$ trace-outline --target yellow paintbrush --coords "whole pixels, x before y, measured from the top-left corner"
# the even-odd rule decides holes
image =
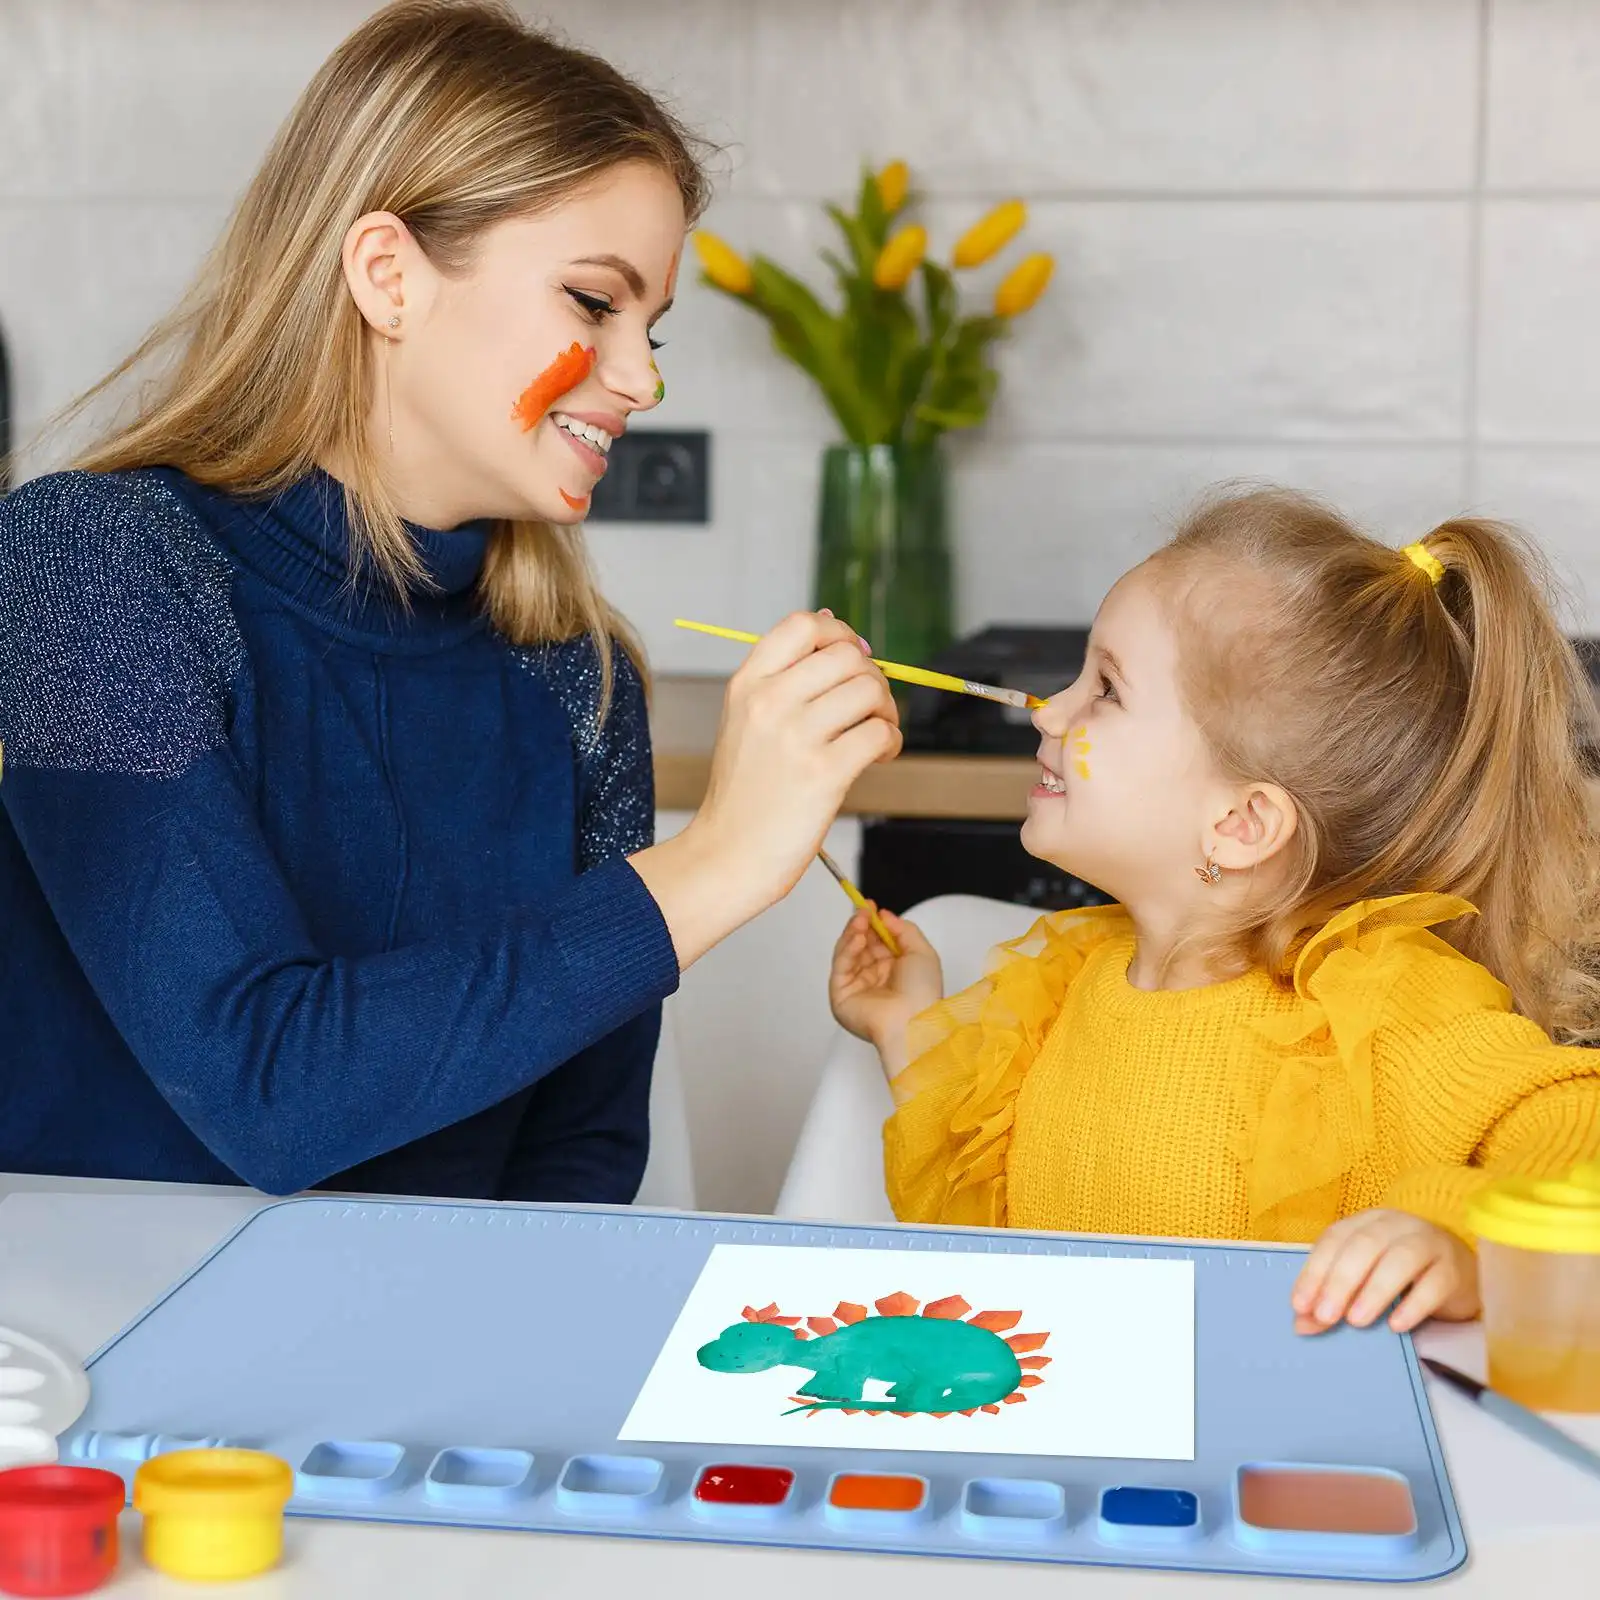
[[[868,903],[860,891],[842,871],[826,850],[819,850],[818,858],[832,875],[857,909],[868,909]],[[869,910],[869,921],[872,928],[893,956],[899,958],[901,951],[896,940],[875,910]]]
[[[911,684],[972,696],[1024,709],[1034,709],[1045,704],[1044,700],[1020,691],[964,680],[952,675],[872,658],[887,678]],[[677,627],[746,644],[759,643],[759,635],[676,618]]]

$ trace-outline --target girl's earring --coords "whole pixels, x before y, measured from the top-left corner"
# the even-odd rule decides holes
[[[1193,867],[1194,872],[1201,882],[1207,886],[1213,886],[1220,882],[1222,874],[1222,870],[1209,853],[1205,865]]]

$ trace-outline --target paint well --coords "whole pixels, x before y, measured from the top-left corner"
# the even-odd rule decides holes
[[[787,1469],[737,1464],[720,1464],[705,1468],[695,1488],[694,1499],[708,1505],[771,1507],[781,1505],[792,1491],[795,1474]]]
[[[1408,1483],[1400,1475],[1376,1469],[1299,1468],[1291,1466],[1263,1466],[1242,1468],[1238,1480],[1239,1519],[1253,1528],[1281,1532],[1386,1536],[1406,1536],[1417,1530],[1415,1509]]]
[[[1179,1529],[1196,1527],[1199,1519],[1198,1499],[1192,1492],[1174,1489],[1121,1486],[1105,1490],[1101,1498],[1100,1517],[1106,1524],[1117,1528]]]
[[[829,1504],[840,1510],[908,1513],[918,1509],[925,1503],[927,1488],[925,1481],[918,1477],[881,1474],[842,1474],[834,1479],[829,1492]]]

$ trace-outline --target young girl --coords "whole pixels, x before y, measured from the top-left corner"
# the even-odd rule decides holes
[[[1042,771],[1021,836],[1026,849],[1113,894],[1119,905],[1050,915],[1001,952],[986,981],[943,1004],[939,958],[911,924],[886,916],[904,951],[896,962],[857,915],[835,950],[830,996],[839,1022],[877,1046],[899,1107],[884,1131],[888,1187],[898,1216],[911,1222],[1316,1243],[1293,1294],[1300,1331],[1372,1322],[1392,1305],[1395,1329],[1478,1310],[1465,1203],[1492,1173],[1553,1174],[1600,1152],[1600,1053],[1551,1043],[1592,1038],[1597,1025],[1595,840],[1579,742],[1595,728],[1592,693],[1541,592],[1530,556],[1508,530],[1470,519],[1447,523],[1402,552],[1378,544],[1317,503],[1265,490],[1212,500],[1162,550],[1115,585],[1095,620],[1083,675],[1036,714]]]

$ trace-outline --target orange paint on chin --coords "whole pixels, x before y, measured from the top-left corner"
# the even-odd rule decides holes
[[[575,341],[570,348],[559,355],[519,396],[511,411],[512,420],[519,423],[524,431],[529,431],[543,419],[557,399],[575,389],[592,371],[596,360],[596,350],[592,347],[585,348]]]
[[[590,497],[586,495],[577,497],[570,495],[563,489],[557,489],[568,508],[575,510],[582,510],[588,505]]]

